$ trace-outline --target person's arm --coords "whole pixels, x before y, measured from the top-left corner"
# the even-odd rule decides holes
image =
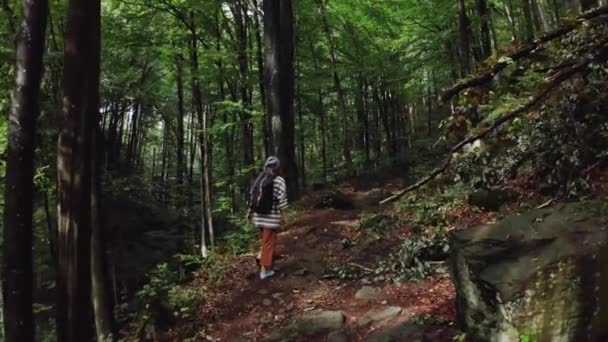
[[[275,180],[274,194],[277,202],[277,209],[281,211],[287,209],[288,205],[287,191],[285,179],[281,177],[277,177]]]

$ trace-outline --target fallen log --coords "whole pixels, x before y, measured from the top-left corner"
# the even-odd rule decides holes
[[[395,201],[402,197],[407,193],[419,188],[432,180],[445,171],[451,164],[453,154],[460,151],[463,147],[477,140],[482,139],[507,122],[526,112],[536,105],[550,93],[550,92],[572,76],[587,69],[591,63],[605,61],[608,57],[608,38],[604,38],[597,46],[597,49],[586,56],[569,68],[564,69],[554,75],[547,83],[544,88],[526,103],[519,108],[508,113],[495,120],[492,124],[479,132],[463,140],[451,148],[447,157],[442,165],[434,170],[427,176],[421,179],[416,183],[381,201],[379,204],[382,205]]]
[[[462,91],[470,88],[488,83],[499,73],[515,61],[519,60],[529,55],[543,44],[569,33],[577,28],[587,21],[595,18],[599,16],[608,14],[608,6],[603,6],[587,12],[577,17],[573,22],[566,24],[555,30],[541,36],[510,54],[500,59],[489,70],[474,78],[461,80],[451,87],[442,92],[439,100],[444,103]]]

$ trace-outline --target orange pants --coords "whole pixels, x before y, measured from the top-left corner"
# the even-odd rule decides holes
[[[270,229],[262,228],[261,241],[261,255],[260,262],[263,267],[268,268],[272,267],[276,238],[277,235],[276,230]]]

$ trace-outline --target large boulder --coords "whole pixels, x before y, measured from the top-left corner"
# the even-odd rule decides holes
[[[473,341],[517,341],[525,335],[540,341],[608,341],[608,213],[608,203],[595,201],[558,205],[553,208],[534,210],[521,215],[511,216],[496,224],[483,226],[457,232],[451,235],[451,265],[457,296],[458,320]]]

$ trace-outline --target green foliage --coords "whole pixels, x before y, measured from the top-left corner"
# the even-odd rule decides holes
[[[538,340],[536,336],[535,335],[528,332],[525,332],[521,334],[519,339],[520,341],[521,342],[537,342]]]
[[[173,263],[163,263],[159,264],[147,274],[147,283],[136,293],[135,300],[137,304],[134,312],[143,320],[152,320],[156,321],[164,319],[168,316],[174,319],[187,319],[192,318],[198,305],[203,298],[205,294],[206,289],[201,287],[194,287],[186,283],[183,274],[183,268],[193,271],[203,267],[213,268],[212,261],[203,261],[198,257],[186,255],[175,255]],[[129,308],[121,308],[123,311]]]
[[[395,215],[387,213],[371,211],[367,211],[360,215],[360,221],[357,227],[358,230],[372,231],[377,232],[384,232],[399,226],[401,222],[399,217]]]
[[[413,280],[420,280],[435,272],[438,266],[432,262],[442,261],[447,258],[449,251],[449,245],[447,237],[443,234],[439,234],[433,237],[423,237],[416,239],[408,239],[404,240],[398,252],[392,256],[380,266],[377,272],[383,278],[392,279],[398,282]]]

